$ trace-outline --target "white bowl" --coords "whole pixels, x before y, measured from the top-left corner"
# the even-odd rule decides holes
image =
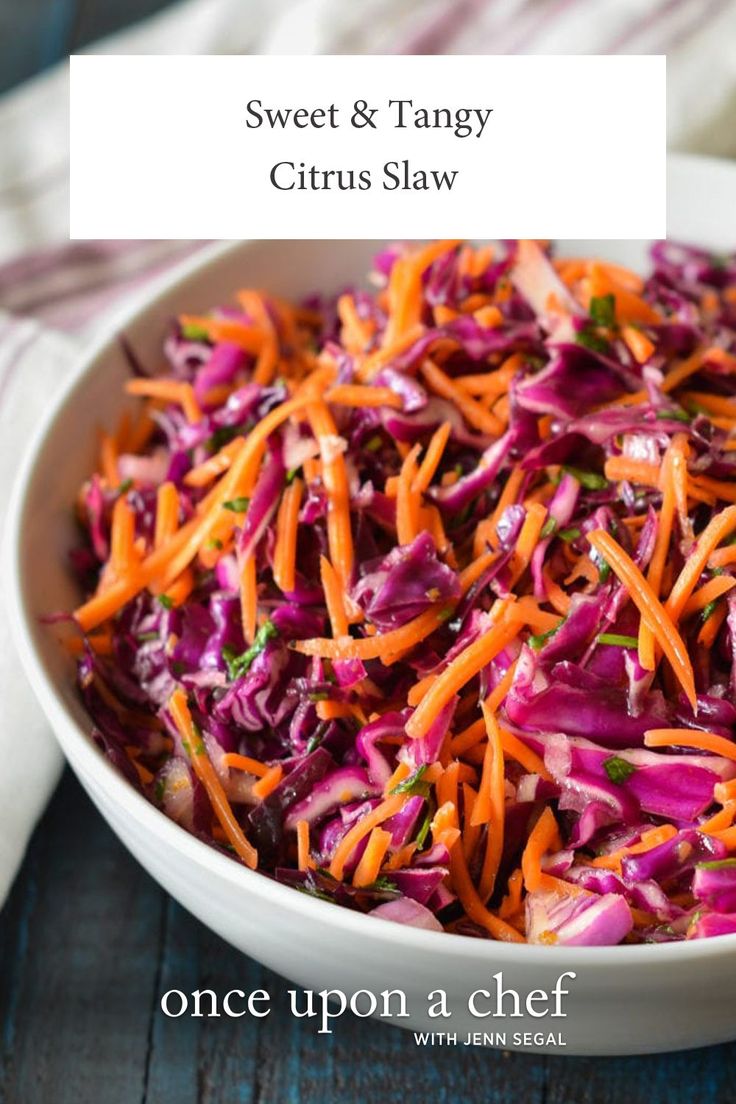
[[[106,339],[84,355],[72,379],[36,437],[22,467],[9,513],[5,573],[10,582],[11,616],[22,661],[39,700],[69,762],[99,810],[129,850],[176,899],[226,940],[304,988],[376,992],[399,987],[406,992],[411,1019],[388,1021],[418,1029],[458,1032],[505,1032],[508,1049],[553,1050],[562,1054],[617,1054],[671,1050],[720,1042],[736,1036],[736,935],[678,944],[574,949],[502,944],[381,922],[293,891],[218,854],[174,824],[130,787],[90,741],[90,721],[77,696],[71,662],[38,617],[51,610],[74,607],[78,598],[67,568],[66,552],[75,537],[71,506],[78,486],[93,466],[97,425],[113,425],[120,412],[122,388],[128,370],[115,335],[123,329],[142,361],[156,367],[167,322],[176,312],[198,310],[228,299],[234,288],[252,283],[289,297],[315,289],[332,290],[361,276],[376,245],[370,242],[278,241],[215,247],[175,272],[143,306],[109,328]],[[673,165],[669,206],[670,236],[723,248],[734,246],[736,166],[680,160]],[[474,1018],[467,1009],[468,996],[477,988],[496,989],[492,977],[501,970],[504,986],[524,996],[533,990],[551,991],[560,975],[571,970],[562,1017]],[[583,247],[635,265],[642,260],[644,243],[598,242]],[[446,989],[452,1019],[429,1019],[427,994],[433,989]],[[564,1046],[514,1038],[516,1032],[560,1033]],[[579,253],[582,243],[568,243],[568,251]]]

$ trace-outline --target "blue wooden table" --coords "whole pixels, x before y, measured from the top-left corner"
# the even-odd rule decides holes
[[[33,838],[22,872],[0,917],[0,1100],[5,1104],[346,1104],[411,1100],[495,1104],[718,1104],[734,1099],[736,1046],[724,1046],[670,1056],[618,1059],[547,1058],[466,1048],[416,1047],[412,1035],[387,1025],[343,1017],[329,1038],[291,1017],[287,1008],[284,981],[231,948],[176,905],[124,850],[68,772]],[[160,1010],[160,996],[169,989],[266,989],[272,994],[273,1012],[266,1020],[166,1018]]]

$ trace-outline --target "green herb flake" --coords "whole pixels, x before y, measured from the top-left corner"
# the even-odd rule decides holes
[[[553,517],[549,517],[542,528],[539,536],[543,539],[550,537],[554,534],[557,527],[557,520]]]
[[[570,527],[559,531],[558,535],[565,543],[570,543],[578,539],[581,535],[581,530],[576,527]]]
[[[454,611],[454,607],[449,606],[437,612],[437,616],[438,620],[442,623],[450,620],[452,616]]]
[[[701,615],[702,622],[705,623],[710,618],[717,608],[718,600],[714,599],[703,608]]]
[[[655,415],[656,419],[661,420],[673,420],[687,424],[692,420],[686,411],[679,409],[674,410],[658,410]]]
[[[243,653],[239,657],[229,645],[223,648],[221,654],[227,668],[229,679],[233,681],[246,674],[255,659],[265,648],[268,642],[278,635],[278,630],[270,619],[264,622],[258,630],[252,645]]]
[[[154,789],[154,796],[156,801],[160,803],[163,799],[165,793],[166,787],[165,781],[161,779],[156,782]]]
[[[417,850],[421,850],[427,840],[431,824],[431,817],[429,812],[427,812],[417,835],[416,840]]]
[[[425,797],[429,794],[429,784],[423,781],[423,777],[426,771],[426,764],[421,764],[414,772],[401,782],[394,786],[390,792],[392,796],[397,794],[408,795],[413,795],[418,794]]]
[[[600,296],[593,296],[590,301],[589,308],[589,313],[592,320],[596,325],[607,327],[613,326],[615,322],[615,296],[612,294],[607,294]]]
[[[369,439],[363,448],[368,452],[377,452],[382,446],[383,442],[380,436],[376,435]]]
[[[567,618],[563,618],[557,626],[540,634],[532,635],[528,638],[528,643],[534,650],[538,651],[557,633],[564,623]]]
[[[180,333],[182,338],[189,341],[199,342],[209,340],[209,335],[207,330],[202,326],[195,323],[180,324]]]
[[[292,484],[298,473],[300,469],[297,466],[288,470],[285,479],[287,485]]]
[[[139,633],[136,637],[137,641],[142,644],[158,640],[159,638],[159,633],[155,631],[151,631],[149,632]]]
[[[375,892],[398,893],[398,887],[395,882],[385,875],[380,875],[373,883],[363,888],[363,892]]]
[[[325,701],[329,699],[329,693],[326,691],[314,691],[308,693],[308,700],[314,703],[322,701]]]
[[[604,476],[599,473],[574,467],[570,465],[564,465],[563,470],[575,478],[585,489],[592,490],[602,490],[608,488],[608,481]]]
[[[605,645],[616,646],[624,648],[635,648],[639,645],[636,637],[624,634],[608,633],[600,633],[597,638],[597,643]]]
[[[129,478],[120,483],[117,489],[117,494],[122,495],[126,494],[133,486],[133,478]]]
[[[212,538],[206,542],[205,547],[208,550],[222,550],[223,546],[222,541],[218,538]]]
[[[706,870],[715,870],[736,868],[736,858],[726,858],[728,859],[714,860],[703,862],[696,864],[698,868]]]
[[[174,602],[169,595],[163,593],[158,596],[158,602],[167,610],[173,609]]]
[[[609,346],[607,341],[590,329],[584,328],[576,333],[575,338],[575,343],[591,351],[604,354],[609,351]]]
[[[621,784],[627,781],[636,769],[634,765],[628,761],[618,756],[613,756],[603,761],[603,766],[610,781],[615,784]]]
[[[244,513],[248,508],[250,499],[242,495],[235,498],[228,500],[223,503],[223,508],[236,513]]]
[[[213,455],[236,437],[238,431],[237,427],[224,426],[218,427],[206,441],[205,446]]]
[[[317,733],[310,738],[306,746],[306,754],[311,754],[321,743],[323,739],[323,734]]]

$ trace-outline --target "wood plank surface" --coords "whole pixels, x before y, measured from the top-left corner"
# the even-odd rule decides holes
[[[581,1059],[507,1054],[462,1047],[417,1048],[411,1035],[388,1025],[345,1017],[328,1039],[289,1015],[285,982],[224,943],[171,900],[128,855],[89,802],[72,776],[67,773],[32,841],[23,869],[0,919],[0,1101],[4,1104],[389,1104],[409,1099],[444,1104],[687,1104],[721,1104],[731,1098],[736,1065],[736,1045],[644,1058]],[[160,995],[169,988],[226,990],[265,988],[272,994],[273,1013],[265,1020],[166,1018],[160,1011]]]

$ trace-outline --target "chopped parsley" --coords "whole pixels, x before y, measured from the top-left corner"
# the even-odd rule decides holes
[[[383,442],[380,436],[376,435],[369,439],[364,447],[367,452],[377,452],[381,447]]]
[[[230,646],[225,646],[222,650],[222,656],[227,668],[229,679],[233,681],[246,674],[255,659],[265,648],[268,642],[278,635],[278,630],[269,618],[259,628],[252,645],[244,652],[238,656]]]
[[[608,480],[601,474],[591,471],[577,468],[570,465],[564,465],[563,470],[575,478],[585,489],[592,490],[602,490],[608,488]]]
[[[180,325],[180,332],[183,339],[196,342],[201,341],[209,341],[209,336],[208,331],[202,326],[195,323],[185,323]]]
[[[549,517],[542,528],[539,536],[544,539],[553,535],[557,527],[557,520],[553,517]]]
[[[718,600],[714,599],[707,604],[703,609],[701,614],[702,622],[705,623],[710,618],[717,608]]]
[[[558,536],[564,541],[568,543],[575,541],[581,536],[581,530],[576,527],[570,527],[559,531]]]
[[[417,850],[421,850],[428,836],[431,824],[431,819],[429,811],[426,814],[418,833],[416,839]]]
[[[401,782],[392,788],[391,795],[401,794],[406,795],[419,795],[426,797],[429,792],[429,784],[423,781],[423,777],[426,772],[426,764],[421,764],[414,772]]]
[[[158,600],[161,606],[162,606],[167,610],[172,610],[174,603],[170,596],[164,593],[158,596]]]
[[[617,756],[613,756],[603,761],[603,766],[610,781],[615,784],[621,784],[627,781],[630,776],[634,773],[636,769],[634,765],[628,761]]]
[[[635,648],[639,645],[636,637],[624,634],[610,633],[600,633],[597,638],[597,643],[607,645],[616,646],[624,648]]]
[[[592,330],[588,328],[583,328],[576,333],[575,338],[575,343],[591,351],[604,354],[609,351],[609,346],[607,341]]]
[[[223,503],[223,508],[238,513],[244,512],[248,509],[250,498],[243,496],[239,496],[235,498],[228,500]]]
[[[600,296],[593,296],[590,301],[589,308],[589,313],[592,320],[596,325],[607,327],[613,326],[615,322],[615,296],[612,294],[607,294]]]

